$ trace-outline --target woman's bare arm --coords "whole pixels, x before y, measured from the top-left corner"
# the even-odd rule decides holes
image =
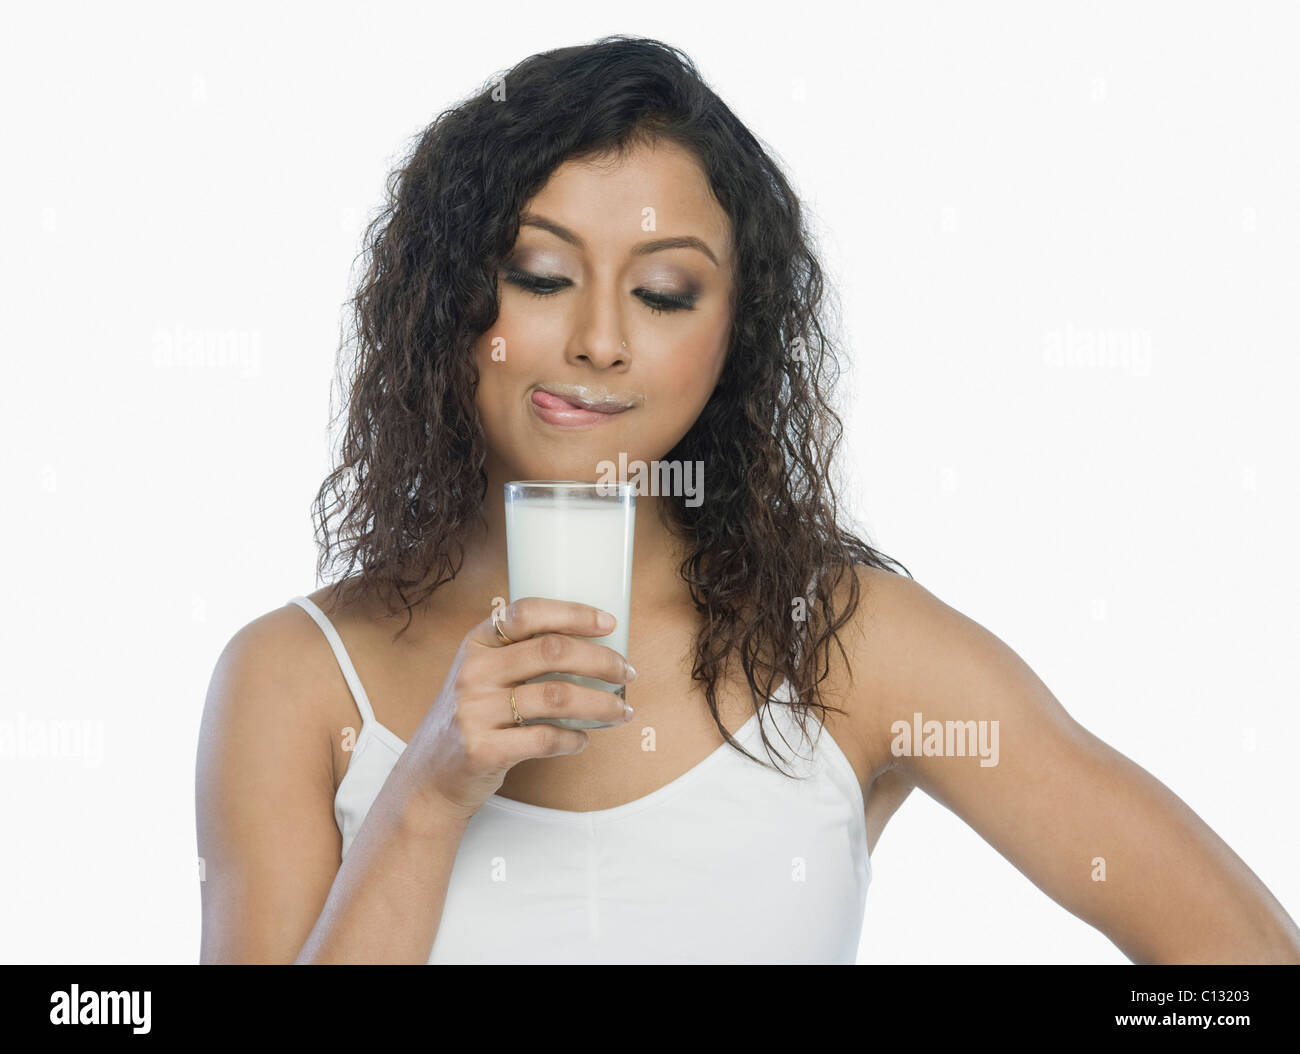
[[[1183,801],[1150,774],[1075,722],[1025,662],[1003,641],[908,578],[864,567],[859,574],[866,599],[845,643],[855,671],[853,693],[862,700],[877,757],[894,756],[892,763],[903,776],[957,814],[1054,900],[1107,935],[1132,961],[1144,963],[1300,963],[1300,930],[1257,876]],[[917,716],[940,724],[947,753],[929,757],[914,743],[911,756],[895,756],[904,748],[903,729],[915,729]],[[967,757],[956,754],[960,742],[967,743]]]
[[[331,735],[319,701],[336,688],[320,632],[284,608],[259,618],[235,634],[216,663],[203,715],[196,770],[196,804],[199,853],[203,861],[201,961],[205,963],[378,962],[426,962],[430,954],[465,821],[440,812],[425,797],[405,791],[410,785],[407,754],[398,761],[340,865],[341,838],[333,816],[334,789]]]

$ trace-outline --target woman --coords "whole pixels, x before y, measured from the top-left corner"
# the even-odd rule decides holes
[[[367,230],[368,269],[356,298],[356,344],[341,459],[317,496],[322,571],[348,563],[335,584],[260,617],[234,635],[217,663],[205,712],[197,780],[203,882],[203,961],[612,962],[853,962],[859,937],[873,845],[914,785],[948,805],[1060,904],[1103,931],[1135,962],[1300,961],[1300,932],[1254,874],[1172,792],[1075,723],[1023,661],[998,638],[940,601],[839,523],[829,470],[840,424],[826,401],[837,363],[822,325],[823,282],[793,193],[775,164],[679,52],[655,41],[617,37],[531,57],[429,126],[390,185],[390,204]],[[628,660],[591,639],[609,631],[594,608],[532,598],[508,606],[502,492],[509,479],[595,479],[601,461],[677,461],[702,468],[705,500],[639,495]],[[530,679],[554,670],[626,684],[630,713],[616,694]],[[595,718],[615,725],[588,733],[526,721],[550,717]]]

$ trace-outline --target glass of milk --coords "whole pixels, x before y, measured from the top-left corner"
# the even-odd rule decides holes
[[[510,601],[531,596],[585,603],[613,614],[618,626],[607,635],[585,639],[607,646],[627,658],[635,510],[635,486],[628,482],[590,483],[575,481],[526,480],[505,483],[505,513]],[[558,679],[624,696],[625,685],[567,673],[545,673],[526,684]],[[571,718],[525,719],[527,724],[548,723],[569,729],[612,728],[612,722]]]

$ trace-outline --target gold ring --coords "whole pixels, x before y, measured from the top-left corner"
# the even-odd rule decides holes
[[[512,687],[510,694],[510,704],[513,715],[515,725],[518,726],[523,724],[524,720],[517,709],[514,696],[514,688]]]
[[[502,629],[500,624],[501,612],[501,608],[494,608],[492,618],[492,624],[497,635],[502,642],[507,645],[515,643],[513,639],[509,638]]]

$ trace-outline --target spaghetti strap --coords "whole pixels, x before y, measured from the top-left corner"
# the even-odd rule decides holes
[[[296,596],[289,601],[300,606],[314,619],[325,635],[331,647],[363,719],[363,725],[378,724],[369,700],[338,632],[324,612],[307,596]]]

